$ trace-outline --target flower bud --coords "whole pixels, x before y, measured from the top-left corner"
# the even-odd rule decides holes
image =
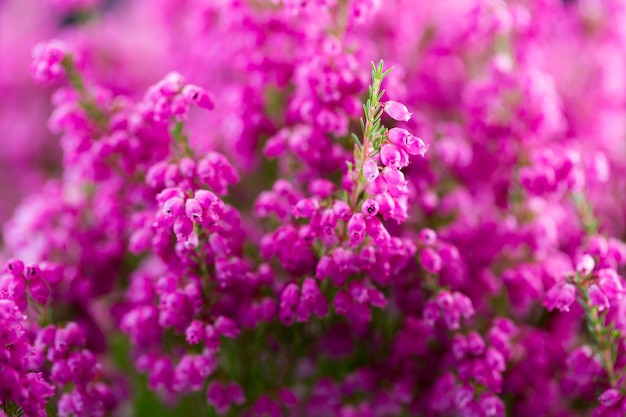
[[[202,217],[203,211],[200,203],[194,198],[188,198],[185,203],[185,213],[190,220],[194,223],[199,223],[202,221]]]
[[[361,208],[361,213],[366,216],[368,217],[372,217],[377,215],[379,211],[379,205],[377,201],[371,199],[367,199],[362,203]]]
[[[191,102],[195,103],[199,107],[209,110],[214,110],[214,101],[210,93],[209,93],[201,87],[189,84],[184,87],[182,91],[182,96]]]
[[[348,232],[350,237],[350,241],[352,245],[358,245],[363,241],[365,237],[366,227],[366,223],[363,214],[359,213],[353,214],[348,223]]]
[[[236,323],[232,320],[228,318],[223,316],[219,316],[215,321],[214,326],[217,332],[222,336],[230,338],[234,338],[238,336],[240,330]]]
[[[586,276],[590,274],[593,270],[595,266],[595,262],[592,256],[588,254],[584,254],[580,259],[576,266],[576,271],[580,273],[581,275]]]
[[[602,406],[607,407],[611,407],[615,405],[619,402],[622,397],[621,393],[616,389],[612,388],[603,392],[598,398],[598,400]]]
[[[609,301],[606,295],[605,295],[597,284],[592,284],[589,288],[588,292],[591,305],[597,307],[600,312],[608,308],[609,306]]]
[[[384,144],[381,149],[381,162],[386,166],[398,169],[402,168],[401,164],[402,158],[400,153],[396,146],[392,144]]]
[[[557,284],[550,288],[545,295],[544,304],[551,312],[555,308],[563,312],[568,312],[571,305],[575,302],[576,290],[572,284],[566,283],[562,285]]]
[[[378,178],[379,174],[378,166],[374,160],[370,159],[366,160],[363,166],[363,174],[366,179],[369,183],[373,182]]]
[[[384,110],[389,116],[398,121],[402,121],[406,122],[406,121],[410,120],[412,113],[410,113],[405,105],[401,103],[394,101],[387,101],[384,105]]]

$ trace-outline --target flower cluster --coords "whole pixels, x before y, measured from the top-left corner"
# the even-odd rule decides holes
[[[57,397],[58,416],[84,415],[89,416],[103,415],[116,407],[119,397],[107,384],[102,366],[92,351],[85,346],[86,342],[84,332],[77,323],[69,322],[65,326],[49,325],[42,327],[36,322],[28,322],[26,313],[32,309],[45,307],[50,292],[48,285],[53,286],[59,282],[63,273],[58,267],[46,263],[25,266],[21,260],[14,259],[7,262],[0,278],[0,320],[2,331],[0,335],[2,350],[0,396],[0,403],[5,411],[20,411],[29,416],[45,416],[50,400]]]
[[[626,13],[622,0],[437,0],[273,0],[186,0],[5,0],[0,2],[1,73],[0,77],[0,183],[0,417],[204,414],[247,417],[538,416],[623,416],[626,412],[626,265],[624,175],[626,171],[626,38],[622,29]]]

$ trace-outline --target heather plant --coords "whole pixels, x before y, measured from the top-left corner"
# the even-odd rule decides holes
[[[625,208],[626,138],[626,6],[619,0],[253,0],[44,0],[0,0],[0,222],[0,417],[164,416],[185,415],[269,417],[516,416],[626,416]]]

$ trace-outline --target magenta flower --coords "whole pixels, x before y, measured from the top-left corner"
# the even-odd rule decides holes
[[[368,182],[373,182],[378,178],[379,174],[378,166],[375,161],[374,161],[370,159],[366,160],[363,166],[363,174]]]
[[[557,284],[550,288],[545,295],[543,303],[549,310],[557,309],[563,312],[568,312],[571,305],[575,302],[576,292],[576,288],[572,284],[567,283],[563,284]]]
[[[387,114],[394,119],[398,121],[402,121],[406,122],[406,121],[410,120],[412,113],[410,113],[405,105],[395,101],[387,101],[384,105],[384,109]]]

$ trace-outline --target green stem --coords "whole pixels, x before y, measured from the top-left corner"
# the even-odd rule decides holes
[[[374,149],[372,154],[370,154],[370,146],[377,143],[377,141],[384,133],[384,128],[381,130],[380,123],[381,110],[380,107],[381,88],[384,77],[389,74],[391,68],[383,72],[383,61],[376,67],[372,62],[372,83],[369,89],[368,99],[364,107],[365,123],[361,118],[362,132],[362,136],[363,140],[361,145],[355,135],[355,161],[357,161],[355,182],[349,201],[353,211],[357,210],[358,199],[363,189],[365,183],[365,179],[363,175],[363,168],[367,158],[376,153],[379,149]]]
[[[608,381],[612,388],[617,387],[619,378],[615,369],[616,352],[614,350],[622,333],[610,326],[606,327],[605,318],[606,314],[601,315],[597,307],[592,306],[588,291],[588,282],[577,273],[575,280],[577,288],[582,297],[579,301],[585,312],[585,317],[589,332],[595,344],[595,349],[600,357],[603,367],[607,375]],[[576,210],[587,235],[591,236],[598,233],[598,222],[593,212],[593,208],[582,192],[571,194]]]
[[[189,144],[188,136],[183,132],[184,127],[184,123],[179,121],[175,123],[170,132],[173,138],[176,145],[178,145],[177,151],[182,155],[194,158],[194,153]]]
[[[79,104],[101,131],[103,132],[107,130],[108,122],[108,117],[102,112],[91,93],[87,90],[85,81],[76,67],[73,59],[71,55],[67,55],[62,61],[61,63],[66,73],[70,85],[78,92],[80,97]]]
[[[584,295],[584,301],[585,315],[590,333],[596,345],[604,369],[607,375],[608,380],[611,387],[616,388],[618,381],[617,374],[615,370],[615,365],[613,349],[614,344],[610,334],[607,335],[607,330],[603,322],[604,321],[600,316],[597,308],[590,305],[590,300],[585,290],[581,289]]]

